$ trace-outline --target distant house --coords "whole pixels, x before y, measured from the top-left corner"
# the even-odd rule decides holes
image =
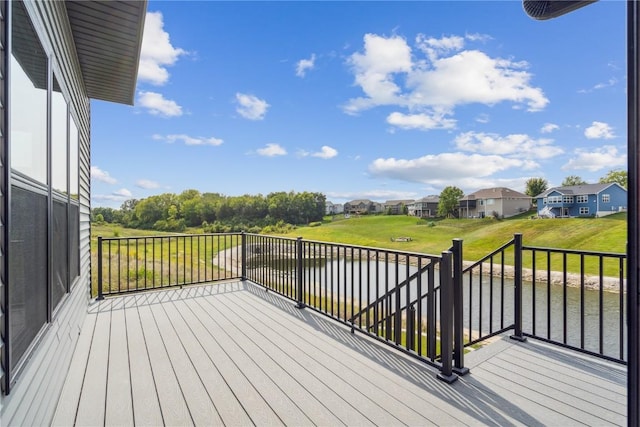
[[[407,206],[408,208],[408,214],[414,216],[422,218],[432,218],[437,216],[438,205],[440,200],[439,196],[431,195],[415,201]]]
[[[501,217],[510,217],[529,210],[532,204],[532,198],[527,195],[505,187],[482,189],[461,198],[459,202],[459,214],[461,218],[480,218],[497,215]]]
[[[326,215],[331,215],[340,214],[344,212],[344,205],[342,204],[338,204],[329,201],[325,202],[325,209]]]
[[[414,202],[414,200],[389,200],[384,203],[384,212],[388,214],[396,215],[405,213],[405,207]]]
[[[538,215],[542,216],[563,217],[594,216],[599,217],[627,210],[627,190],[616,183],[598,183],[573,186],[557,187],[549,189],[536,197],[537,203]]]
[[[344,204],[344,214],[372,214],[381,213],[383,208],[382,204],[366,199],[357,199]]]

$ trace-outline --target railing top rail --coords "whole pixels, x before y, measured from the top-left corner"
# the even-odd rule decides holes
[[[268,238],[286,241],[296,242],[298,239],[296,238],[281,236],[276,236],[267,234],[247,233],[243,233],[247,236],[254,237]]]
[[[524,244],[522,248],[524,250],[541,251],[557,253],[563,253],[581,255],[604,256],[616,258],[626,258],[626,254],[623,253],[592,251],[572,249],[549,248],[545,247],[524,246]]]
[[[214,236],[237,235],[243,234],[239,232],[231,232],[229,233],[206,233],[184,234],[178,234],[180,233],[172,234],[159,235],[137,236],[110,237],[96,236],[101,238],[103,242],[107,241],[128,240],[156,239],[167,238],[186,237],[209,236]]]
[[[508,248],[508,247],[513,245],[515,241],[514,239],[511,240],[492,252],[470,265],[464,269],[464,273],[474,268],[483,263],[488,259],[494,256]]]

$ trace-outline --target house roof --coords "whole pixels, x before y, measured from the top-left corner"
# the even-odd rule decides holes
[[[389,200],[384,203],[387,206],[395,206],[403,204],[405,205],[410,204],[414,202],[414,200],[410,199],[406,199],[408,200]]]
[[[543,198],[554,192],[556,192],[562,195],[572,195],[570,196],[582,195],[597,194],[613,185],[620,186],[615,183],[597,183],[595,184],[588,184],[572,186],[554,187],[547,190],[536,197],[537,198]]]
[[[366,204],[370,204],[374,203],[370,200],[366,199],[358,199],[347,202],[347,203],[351,205]]]
[[[70,0],[65,3],[87,93],[90,98],[132,105],[134,100],[144,23],[147,6],[147,0],[96,1],[92,0]]]
[[[514,198],[518,198],[531,199],[531,197],[527,195],[511,189],[504,187],[498,187],[492,188],[482,189],[470,194],[464,196],[460,200],[486,199],[491,198],[495,199]]]
[[[435,195],[430,195],[432,196],[427,196],[415,201],[415,202],[428,203],[439,203],[440,197]]]

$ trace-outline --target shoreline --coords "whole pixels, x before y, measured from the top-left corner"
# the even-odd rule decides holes
[[[241,260],[234,256],[237,252],[239,247],[235,247],[218,253],[212,259],[212,264],[218,267],[227,266],[234,274],[239,274],[241,270]],[[602,276],[602,290],[608,292],[619,293],[621,289],[620,279],[618,277]],[[584,275],[584,285],[585,289],[598,291],[600,288],[600,276]],[[566,272],[566,286],[576,288],[580,288],[582,280],[581,275],[577,273]],[[557,286],[564,286],[565,282],[565,274],[560,271],[551,271],[550,276],[550,284]],[[547,283],[548,270],[536,270],[536,279],[535,283]],[[533,282],[533,269],[523,267],[523,281]],[[510,265],[504,265],[504,277],[511,279],[515,278],[514,271],[514,267]],[[463,261],[463,267],[465,268],[476,263],[472,261]],[[490,268],[489,263],[483,263],[483,271],[488,272]],[[626,291],[626,280],[623,280],[622,286],[622,290]],[[501,274],[494,274],[494,277],[501,277]],[[483,275],[489,276],[485,272]]]

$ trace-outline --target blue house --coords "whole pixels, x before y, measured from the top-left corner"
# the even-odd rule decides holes
[[[627,210],[627,190],[616,183],[600,183],[596,184],[589,184],[551,188],[536,197],[538,215],[544,217],[581,217],[592,216],[599,217]]]

